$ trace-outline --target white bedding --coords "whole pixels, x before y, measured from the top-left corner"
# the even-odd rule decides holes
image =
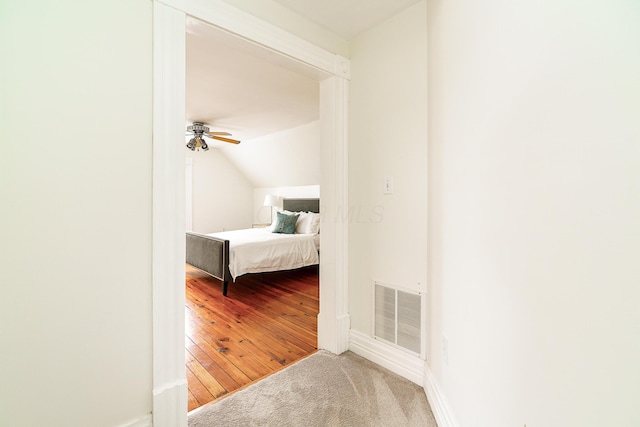
[[[244,274],[277,271],[294,269],[317,264],[319,263],[318,249],[319,243],[319,235],[303,234],[286,234],[272,233],[269,228],[256,228],[213,233],[207,235],[219,238],[229,240],[229,269],[234,281],[238,277]]]

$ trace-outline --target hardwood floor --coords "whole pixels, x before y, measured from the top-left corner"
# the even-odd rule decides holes
[[[190,411],[273,373],[317,350],[317,317],[319,309],[319,283],[317,266],[293,271],[258,274],[242,276],[234,283],[230,283],[227,297],[222,297],[220,281],[188,265],[186,269],[186,361],[189,398],[188,407]]]

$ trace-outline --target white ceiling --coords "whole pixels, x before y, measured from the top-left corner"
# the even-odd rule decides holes
[[[193,18],[187,18],[186,113],[187,124],[197,120],[208,124],[212,131],[228,131],[234,139],[247,140],[288,129],[318,120],[319,88],[317,74],[286,59],[226,33]],[[406,8],[419,0],[274,0],[274,1],[348,39]],[[213,142],[209,146],[229,148],[229,144]]]
[[[347,40],[351,39],[358,34],[370,28],[421,0],[291,0],[273,0],[314,22],[329,29],[336,34]]]

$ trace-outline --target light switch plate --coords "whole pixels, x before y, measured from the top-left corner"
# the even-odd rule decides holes
[[[385,177],[384,179],[383,190],[383,194],[388,195],[393,194],[394,188],[393,181],[393,177]]]

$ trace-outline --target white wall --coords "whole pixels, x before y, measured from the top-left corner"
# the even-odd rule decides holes
[[[151,233],[152,3],[146,0],[87,1],[56,1],[4,0],[0,4],[0,212],[0,335],[2,342],[0,364],[0,426],[121,426],[150,413],[152,408]]]
[[[427,120],[426,3],[420,2],[389,20],[357,37],[351,44],[351,68],[349,128],[349,308],[352,329],[368,334],[371,330],[372,282],[376,280],[415,289],[425,289],[426,280],[427,178],[426,164],[427,152]],[[383,195],[383,181],[386,176],[394,178],[394,194]]]
[[[589,2],[566,0],[528,2],[429,1],[429,279],[433,301],[431,370],[462,427],[541,426],[640,426],[639,388],[640,332],[640,167],[640,6],[632,1]],[[448,365],[441,356],[441,335],[448,337]]]
[[[282,208],[283,198],[320,198],[320,185],[310,185],[308,186],[286,186],[280,187],[258,188],[254,189],[253,198],[253,224],[261,224],[270,223],[271,219],[275,218],[275,211]],[[272,208],[272,215],[270,218],[269,208],[264,206],[265,195],[275,195],[279,197],[279,206]]]
[[[227,230],[250,228],[252,223],[253,201],[253,187],[242,173],[237,170],[217,148],[211,148],[207,151],[188,152],[187,157],[192,159],[192,195],[193,231],[201,233],[209,233]]]
[[[222,151],[247,178],[256,188],[267,187],[319,185],[320,179],[320,125],[318,120],[304,125],[245,141],[238,145],[226,147],[220,147]]]

